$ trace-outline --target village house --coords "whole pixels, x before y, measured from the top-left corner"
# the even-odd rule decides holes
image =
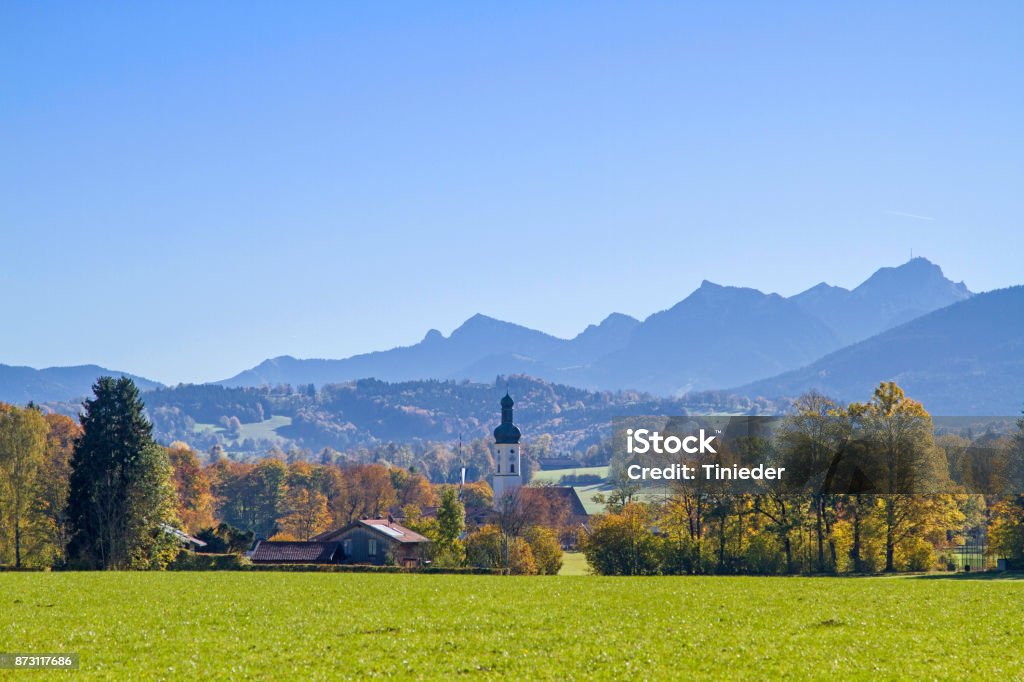
[[[338,530],[328,531],[313,538],[314,542],[337,543],[341,549],[341,559],[339,563],[351,563],[381,565],[392,564],[408,567],[416,567],[422,563],[426,547],[430,540],[424,536],[396,523],[391,519],[364,519],[353,522]]]
[[[254,564],[348,564],[397,565],[405,567],[416,567],[422,563],[429,539],[388,519],[365,519],[352,522],[340,529],[325,532],[306,542],[259,541],[249,555]]]

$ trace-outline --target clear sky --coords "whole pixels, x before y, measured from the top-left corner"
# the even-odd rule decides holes
[[[336,357],[416,342],[432,327],[447,333],[477,311],[568,337],[615,310],[641,317],[674,304],[706,279],[790,295],[822,281],[853,287],[877,268],[923,254],[976,292],[1024,282],[1024,2],[997,3],[684,3],[323,3],[133,3],[133,7],[79,3],[5,2],[0,11],[0,362],[37,366],[96,363],[168,382],[218,380],[273,356]]]

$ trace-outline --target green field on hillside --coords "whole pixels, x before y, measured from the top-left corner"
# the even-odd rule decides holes
[[[0,573],[0,652],[80,653],[82,666],[75,679],[272,679],[362,678],[385,675],[432,679],[507,675],[522,679],[661,679],[685,677],[753,679],[772,677],[838,679],[946,678],[1019,679],[1024,675],[1024,630],[1019,623],[1024,604],[1024,581],[920,578],[785,578],[725,577],[673,578],[525,577],[319,573],[96,573]]]
[[[562,477],[567,476],[573,476],[594,475],[602,478],[606,478],[608,474],[608,466],[598,466],[594,467],[584,467],[560,469],[539,470],[532,475],[532,480],[537,481],[549,482],[557,484],[561,482]]]
[[[236,442],[240,442],[247,439],[272,441],[279,444],[284,442],[284,438],[277,434],[276,430],[281,427],[290,426],[292,422],[292,417],[276,415],[261,422],[243,423],[239,431],[239,437]],[[200,433],[208,432],[225,434],[225,429],[218,424],[196,423],[193,427],[193,432]]]

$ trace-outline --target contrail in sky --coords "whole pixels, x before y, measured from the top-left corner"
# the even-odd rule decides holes
[[[886,214],[897,216],[906,217],[918,220],[929,221],[934,221],[935,218],[927,216],[920,215],[909,213],[897,211],[885,211]]]

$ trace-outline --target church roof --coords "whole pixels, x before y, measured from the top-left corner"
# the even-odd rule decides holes
[[[569,512],[575,517],[587,517],[588,514],[577,492],[573,487],[551,486],[544,486],[540,487],[532,487],[526,489],[528,495],[536,495],[547,500],[550,503],[559,503],[565,505]]]
[[[501,413],[502,417],[501,424],[493,431],[496,444],[518,444],[521,437],[521,433],[519,429],[513,422],[513,410],[514,402],[510,395],[506,391],[506,395],[501,399]]]
[[[520,429],[510,422],[502,422],[494,431],[494,437],[497,444],[518,444],[521,437],[521,433]]]

